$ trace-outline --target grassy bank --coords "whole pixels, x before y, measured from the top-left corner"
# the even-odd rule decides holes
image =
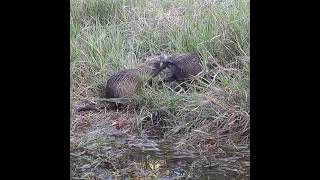
[[[243,144],[249,144],[250,128],[249,102],[250,94],[249,87],[250,57],[249,0],[226,0],[220,1],[198,0],[71,0],[70,39],[71,101],[71,106],[84,99],[98,96],[102,84],[117,70],[135,67],[142,62],[143,58],[158,54],[162,51],[169,53],[199,52],[206,68],[202,74],[209,74],[213,78],[206,82],[200,76],[195,79],[187,92],[177,92],[168,88],[145,87],[136,97],[136,103],[140,104],[140,111],[132,112],[129,121],[132,131],[139,132],[145,132],[159,127],[164,136],[168,138],[179,134],[179,146],[194,148],[209,144],[213,147],[231,147],[236,149]]]

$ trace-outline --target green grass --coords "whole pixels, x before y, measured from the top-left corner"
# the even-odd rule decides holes
[[[122,69],[136,67],[146,57],[159,54],[163,50],[169,53],[176,53],[197,52],[202,55],[205,66],[205,73],[216,77],[208,82],[201,80],[201,76],[197,77],[187,92],[176,92],[169,88],[145,87],[134,99],[144,109],[134,115],[132,122],[132,129],[138,131],[156,126],[160,121],[165,124],[165,138],[177,134],[181,135],[181,144],[197,145],[207,138],[214,138],[219,145],[230,145],[234,147],[234,143],[248,143],[249,122],[250,118],[248,108],[250,93],[249,79],[250,71],[250,58],[249,0],[226,0],[220,1],[198,0],[71,0],[70,38],[71,106],[77,101],[90,97],[98,97],[103,83],[115,72]],[[147,116],[153,122],[147,126],[142,126]],[[216,59],[215,68],[212,68],[212,59]]]

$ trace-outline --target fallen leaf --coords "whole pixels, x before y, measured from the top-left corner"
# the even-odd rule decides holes
[[[121,118],[117,119],[117,120],[115,124],[115,125],[118,130],[124,127],[124,122],[122,118]]]

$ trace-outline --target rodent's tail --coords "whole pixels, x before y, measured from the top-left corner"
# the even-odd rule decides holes
[[[88,106],[77,108],[79,109],[76,109],[77,112],[92,111],[96,111],[96,112],[100,110],[94,105],[88,105]]]

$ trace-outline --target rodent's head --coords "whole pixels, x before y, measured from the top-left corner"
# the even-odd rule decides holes
[[[162,70],[166,68],[172,69],[172,68],[176,66],[172,56],[169,56],[163,53],[162,52],[160,56],[160,60],[162,63],[161,68]]]
[[[149,67],[151,67],[152,73],[151,73],[153,77],[158,75],[161,71],[165,69],[166,67],[164,64],[164,62],[160,60],[155,60],[157,61],[153,61],[150,65]]]
[[[168,67],[168,62],[169,62],[171,58],[169,56],[162,52],[161,55],[155,58],[150,59],[145,61],[144,64],[145,65],[149,67],[150,69],[151,67],[151,75],[154,77],[158,75],[161,71]]]

